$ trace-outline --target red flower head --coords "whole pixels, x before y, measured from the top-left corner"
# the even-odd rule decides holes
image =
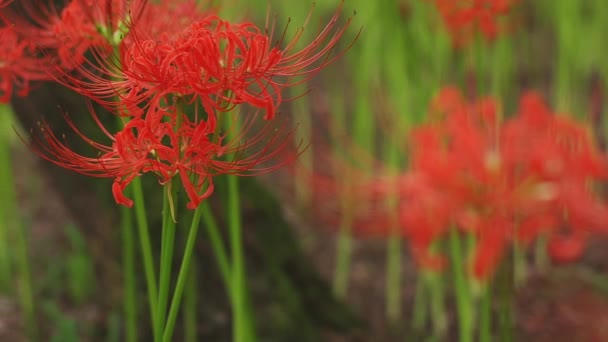
[[[74,151],[45,124],[41,125],[40,134],[34,136],[34,150],[42,157],[64,168],[89,176],[115,179],[111,189],[117,203],[130,207],[134,203],[123,195],[124,190],[134,178],[150,172],[158,178],[159,183],[164,184],[178,175],[190,201],[187,207],[194,209],[213,192],[213,177],[220,174],[248,175],[271,171],[289,160],[282,160],[280,164],[263,167],[263,163],[271,159],[284,150],[289,134],[281,136],[268,126],[252,136],[248,134],[253,128],[253,115],[244,124],[233,140],[227,141],[225,137],[216,132],[215,124],[200,118],[196,114],[193,119],[183,114],[175,107],[160,108],[151,106],[143,116],[131,119],[119,132],[112,134],[104,127],[91,109],[91,115],[112,143],[104,144],[91,140],[78,130],[66,116],[67,121],[75,132],[94,149],[98,151],[98,157],[87,157]],[[235,155],[227,160],[226,155]]]
[[[607,162],[598,152],[586,131],[577,123],[551,113],[540,97],[533,93],[524,94],[518,116],[503,122],[497,121],[495,104],[491,98],[469,104],[451,87],[440,93],[434,106],[446,115],[439,121],[413,131],[412,156],[412,172],[423,175],[424,187],[407,201],[402,210],[403,223],[406,235],[417,250],[429,245],[429,237],[440,238],[436,232],[444,233],[454,227],[477,238],[477,247],[472,257],[472,272],[478,279],[484,279],[492,274],[512,240],[528,243],[542,234],[550,237],[549,253],[560,261],[580,255],[585,237],[594,232],[604,233],[608,231],[608,207],[595,197],[589,186],[591,182],[608,178]],[[432,210],[423,215],[414,202],[434,198]],[[430,219],[450,227],[433,228],[423,225]]]
[[[91,88],[87,95],[111,107],[116,94],[123,94],[121,102],[127,101],[136,104],[150,101],[156,103],[167,94],[178,93],[193,100],[200,99],[208,111],[228,111],[236,105],[246,103],[264,110],[266,119],[273,119],[278,106],[283,100],[281,93],[284,88],[304,82],[338,57],[331,54],[350,21],[337,29],[341,5],[334,16],[309,45],[298,50],[296,46],[303,34],[300,30],[290,42],[284,42],[282,38],[273,43],[274,24],[262,30],[250,23],[235,24],[210,14],[187,26],[179,32],[172,29],[155,36],[149,36],[135,26],[134,32],[121,47],[119,69],[114,65],[105,65],[100,75],[87,75],[91,82],[78,84],[77,88]],[[111,84],[108,79],[114,80]]]
[[[0,27],[0,103],[8,103],[15,90],[19,96],[25,96],[28,92],[30,88],[30,82],[37,80],[44,80],[48,78],[45,68],[44,58],[35,57],[35,52],[30,45],[19,36],[12,26]]]
[[[468,267],[475,278],[482,280],[491,276],[514,241],[524,246],[541,236],[549,238],[548,251],[557,262],[572,261],[583,252],[586,239],[593,233],[608,234],[608,206],[593,192],[593,183],[608,179],[608,164],[606,158],[599,153],[588,133],[581,125],[562,116],[554,114],[536,93],[523,94],[518,114],[507,120],[499,120],[497,103],[491,97],[472,102],[466,100],[456,88],[444,88],[432,103],[430,122],[411,130],[409,170],[399,175],[384,175],[372,180],[356,179],[356,190],[350,191],[348,201],[373,203],[354,205],[378,208],[368,220],[354,216],[355,232],[359,221],[374,226],[375,232],[390,232],[395,223],[386,218],[395,216],[394,210],[398,210],[398,225],[409,242],[415,258],[421,266],[438,270],[446,264],[443,256],[433,251],[431,247],[436,242],[446,238],[452,230],[457,229],[459,234],[472,235],[477,243],[471,253]],[[379,206],[374,203],[386,203],[388,198],[395,198],[398,206]]]
[[[146,9],[147,0],[105,0],[101,1],[81,0],[73,0],[63,7],[58,7],[53,3],[42,5],[36,1],[24,1],[20,3],[21,11],[8,11],[6,15],[21,35],[25,36],[34,45],[43,51],[47,55],[53,55],[57,58],[54,67],[62,72],[70,71],[81,66],[86,60],[85,54],[90,51],[95,50],[102,55],[101,59],[108,58],[112,52],[112,48],[118,45],[126,36],[133,25]]]
[[[506,15],[510,9],[517,0],[434,0],[446,27],[452,36],[455,45],[460,46],[464,45],[470,41],[473,35],[479,33],[488,40],[494,40],[502,29],[499,23],[499,17]]]

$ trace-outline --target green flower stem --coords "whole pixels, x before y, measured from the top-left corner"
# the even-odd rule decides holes
[[[440,273],[432,271],[428,271],[426,275],[426,279],[429,290],[429,300],[431,317],[433,328],[433,333],[436,340],[444,340],[448,324],[445,307],[445,290],[442,276]]]
[[[164,327],[162,339],[163,342],[171,342],[176,321],[179,312],[182,296],[190,274],[190,267],[195,246],[202,210],[200,205],[195,211],[192,220],[191,226],[187,238],[184,253],[172,299],[166,323]]]
[[[156,317],[157,311],[157,297],[158,293],[154,265],[154,260],[149,233],[149,228],[147,220],[143,190],[143,186],[140,177],[135,177],[131,183],[131,186],[125,191],[132,191],[134,202],[135,216],[137,224],[146,280],[146,284],[148,291],[148,297],[151,319],[153,330],[156,334],[155,326],[157,321]],[[116,41],[108,40],[112,46],[114,51],[113,58],[117,66],[117,69],[121,69],[119,57],[119,43]],[[127,304],[127,302],[135,302],[134,293],[127,291],[127,296],[125,299],[125,306],[129,307],[134,304]],[[125,124],[122,117],[116,115],[116,128],[122,130]],[[125,253],[130,255],[134,254],[134,243],[124,246]],[[123,225],[123,230],[127,229],[131,230],[132,219],[128,219],[129,226]],[[122,210],[123,222],[127,222],[124,216],[126,211]],[[120,96],[116,95],[115,99],[120,102]],[[160,337],[155,336],[155,342]],[[131,251],[127,252],[127,248],[131,248]],[[124,264],[126,273],[127,264]],[[126,283],[125,287],[132,286]],[[130,334],[136,336],[135,332]],[[129,278],[125,278],[127,283]]]
[[[16,198],[10,151],[10,140],[8,136],[9,128],[12,124],[12,111],[8,105],[0,105],[0,114],[2,118],[0,126],[0,188],[3,194],[2,198],[3,202],[0,211],[0,253],[0,286],[4,289],[8,289],[10,282],[14,277],[11,271],[10,245],[9,238],[11,227],[14,227],[14,241],[17,259],[16,269],[19,275],[17,290],[21,307],[23,311],[27,330],[30,340],[37,341],[36,311],[34,301],[34,296],[28,242],[28,235],[25,227],[19,216],[19,212],[16,206]]]
[[[233,310],[233,341],[242,342],[246,342],[247,318],[247,310],[244,283],[245,268],[243,254],[242,229],[240,206],[240,196],[238,188],[238,177],[229,175],[226,180],[228,194],[227,213],[228,217],[229,235],[232,260],[231,285],[231,295]]]
[[[516,241],[514,243],[513,254],[514,276],[515,287],[517,288],[522,285],[527,277],[528,272],[528,268],[526,252],[522,245]]]
[[[391,194],[387,199],[387,205],[391,210],[391,226],[390,235],[387,241],[386,283],[386,294],[385,301],[386,315],[390,323],[396,324],[400,321],[402,312],[401,289],[401,270],[402,266],[401,261],[402,256],[401,239],[399,231],[399,219],[398,215],[399,201],[399,196],[396,194]],[[385,158],[388,165],[395,170],[399,169],[402,156],[398,148],[387,144],[385,150],[387,154]]]
[[[38,332],[36,320],[36,311],[34,301],[34,294],[31,273],[31,269],[28,242],[28,235],[26,229],[21,223],[17,226],[16,239],[17,258],[18,262],[17,267],[20,273],[19,286],[19,293],[20,303],[25,314],[25,316],[27,331],[31,341],[36,341],[38,338]]]
[[[335,294],[340,298],[345,298],[347,291],[349,276],[352,248],[351,222],[350,213],[345,212],[343,216],[339,231],[337,246],[336,264],[333,282],[333,289]]]
[[[546,236],[542,235],[535,241],[534,252],[534,260],[536,269],[540,272],[543,273],[547,272],[550,266],[550,262],[547,253],[547,245],[548,241]]]
[[[230,284],[230,296],[233,314],[233,341],[242,342],[249,342],[256,340],[254,322],[251,318],[248,302],[246,283],[246,276],[242,235],[241,208],[240,203],[239,180],[238,176],[234,175],[228,175],[225,177],[226,195],[226,210],[228,229],[228,235],[231,255]],[[230,118],[223,116],[226,118],[223,123],[229,139],[236,137],[240,131],[240,122],[238,117]],[[228,159],[240,157],[234,154],[226,156]]]
[[[309,102],[305,101],[296,101],[293,105],[293,116],[298,118],[297,127],[297,134],[294,134],[294,142],[296,146],[303,140],[310,141],[312,136],[313,125],[310,112],[312,113]],[[303,169],[299,168],[295,169],[296,174],[294,175],[295,179],[306,179],[299,173],[307,173],[314,169],[313,156],[313,147],[310,143],[306,149],[306,151],[299,156],[298,161],[303,167]],[[295,188],[296,204],[298,208],[307,207],[311,200],[311,190],[308,182],[294,182]],[[296,87],[291,88],[291,95],[294,99],[307,92],[305,85],[301,85]]]
[[[509,87],[512,83],[513,75],[513,48],[510,38],[505,36],[497,40],[493,48],[491,61],[493,65],[492,84],[491,88],[493,93],[497,96],[505,97],[508,93]]]
[[[578,2],[567,1],[555,2],[553,14],[555,18],[557,45],[557,52],[555,58],[555,64],[556,70],[554,70],[555,79],[554,84],[554,94],[556,109],[561,112],[566,112],[572,109],[572,95],[577,86],[581,86],[577,83],[572,71],[576,65],[576,53],[572,53],[582,46],[575,44],[578,36],[577,31],[578,14],[580,9]]]
[[[509,259],[506,259],[499,270],[496,279],[498,295],[498,319],[499,341],[506,342],[510,342],[516,340],[513,334],[513,304],[512,302],[514,290],[513,267]]]
[[[0,205],[0,289],[3,291],[9,291],[12,275],[11,270],[10,243],[9,238],[11,228],[9,227],[14,226],[15,221],[14,214],[15,212],[10,208],[15,200],[12,196],[13,190],[12,175],[10,149],[10,145],[7,139],[3,137],[0,141],[0,187],[3,189],[2,194],[2,202],[5,205]]]
[[[428,305],[427,301],[428,297],[427,292],[427,287],[426,280],[423,274],[419,272],[419,277],[417,278],[415,294],[414,295],[414,300],[412,318],[412,326],[417,332],[421,332],[425,326],[428,316]]]
[[[123,246],[123,252],[124,290],[124,304],[125,326],[125,341],[130,342],[135,342],[138,340],[137,329],[137,315],[136,294],[135,271],[135,249],[133,231],[131,210],[123,206],[121,209],[121,226]]]
[[[489,283],[483,286],[483,291],[481,299],[480,308],[479,331],[479,342],[491,342],[492,340],[491,324],[492,316],[492,297],[491,284]]]
[[[454,279],[456,303],[459,321],[459,342],[473,342],[473,314],[469,286],[464,271],[465,270],[463,252],[458,231],[456,229],[452,229],[450,239],[451,258],[453,263],[452,268]]]
[[[212,249],[216,259],[224,285],[232,303],[232,290],[231,268],[227,254],[217,223],[209,205],[206,201],[200,204],[203,210],[202,215],[211,244]],[[255,338],[255,329],[253,320],[248,320],[247,332],[251,338]],[[248,317],[251,317],[251,307],[246,298],[246,304],[248,304]]]
[[[171,270],[176,229],[172,211],[173,202],[174,197],[172,191],[172,185],[173,181],[169,181],[163,188],[163,218],[161,246],[160,267],[159,281],[158,302],[156,320],[154,324],[155,331],[154,335],[159,339],[163,334],[163,330],[166,315],[171,277]]]
[[[148,290],[148,297],[149,301],[151,318],[153,327],[156,322],[157,322],[156,317],[158,305],[157,303],[158,295],[155,270],[154,267],[154,261],[151,244],[144,200],[143,189],[140,177],[135,177],[132,182],[132,188],[134,200],[136,219],[140,241],[146,279],[146,283]]]
[[[207,201],[204,201],[200,204],[202,212],[202,217],[208,233],[212,249],[217,261],[218,266],[227,291],[231,296],[231,273],[230,266],[226,250],[215,218]]]
[[[350,260],[352,237],[350,236],[351,222],[348,201],[342,195],[341,202],[343,214],[338,233],[336,249],[336,262],[334,270],[333,286],[333,290],[336,295],[341,298],[345,297],[347,291],[348,277],[350,265]],[[345,133],[346,122],[344,103],[344,94],[338,91],[331,99],[332,112],[335,114],[331,123],[331,133],[337,141],[340,141],[339,137]],[[344,154],[343,147],[337,144],[333,144],[332,147],[334,149],[333,154],[338,158],[342,158]],[[342,186],[346,188],[350,178],[347,173],[347,178],[343,180]]]
[[[184,324],[184,342],[197,342],[197,316],[198,300],[197,285],[196,258],[192,262],[193,264],[187,281],[184,295],[185,301],[183,310]]]
[[[387,267],[386,292],[387,290],[386,301],[386,313],[390,323],[395,324],[400,320],[401,312],[401,238],[396,233],[392,233],[388,240]]]
[[[4,204],[0,206],[0,289],[5,290],[9,289],[12,277],[11,270],[9,231],[9,227],[16,226],[15,221],[15,210],[12,208],[16,200],[13,187],[14,187],[12,172],[12,162],[10,154],[10,143],[7,137],[7,130],[3,124],[0,128],[0,187],[2,190],[2,200]],[[3,105],[0,111],[2,123],[10,121],[6,116],[10,114],[8,107]]]

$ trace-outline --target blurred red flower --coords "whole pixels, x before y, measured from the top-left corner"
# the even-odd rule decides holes
[[[412,128],[410,138],[409,169],[398,175],[387,174],[373,178],[360,175],[349,183],[352,188],[348,193],[351,212],[340,214],[353,217],[354,232],[388,233],[396,222],[389,220],[397,214],[396,224],[409,243],[414,256],[421,266],[438,270],[446,265],[445,258],[432,247],[435,243],[447,238],[455,228],[460,234],[474,237],[475,247],[471,252],[468,267],[472,275],[479,279],[491,277],[504,255],[514,243],[526,246],[541,236],[548,238],[548,252],[557,263],[574,260],[583,253],[586,239],[593,234],[608,234],[608,204],[595,193],[594,184],[608,180],[608,160],[596,147],[587,129],[564,115],[553,113],[538,94],[530,91],[522,96],[518,112],[508,119],[500,119],[498,103],[492,98],[483,98],[476,101],[467,101],[457,88],[447,87],[442,90],[431,104],[428,123]],[[326,193],[332,190],[331,182],[325,177],[323,189]],[[398,203],[396,207],[387,205],[391,197]],[[372,212],[361,212],[359,207],[373,208]],[[341,185],[342,177],[332,181]]]
[[[488,41],[494,40],[503,29],[499,21],[501,16],[505,16],[517,0],[433,0],[443,20],[444,24],[451,35],[455,45],[460,46],[466,45],[476,34],[480,34]]]
[[[8,103],[15,92],[20,96],[26,96],[30,89],[30,82],[38,80],[44,80],[49,78],[46,69],[45,58],[36,57],[36,52],[28,42],[18,35],[13,26],[0,27],[0,69],[0,103]]]

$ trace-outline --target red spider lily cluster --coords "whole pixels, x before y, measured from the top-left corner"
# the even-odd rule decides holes
[[[15,31],[14,27],[4,22],[0,29],[0,62],[0,103],[8,103],[15,92],[19,96],[26,96],[30,89],[30,83],[33,81],[44,80],[50,78],[46,72],[46,63],[43,58],[39,58],[35,57],[36,50],[30,43],[25,40]]]
[[[501,18],[508,14],[516,0],[433,0],[445,25],[452,37],[453,41],[456,46],[462,46],[467,44],[477,34],[482,35],[487,41],[495,40],[499,33],[504,30],[504,25],[500,22]]]
[[[260,129],[253,119],[256,115],[235,118],[237,105],[246,104],[270,120],[276,116],[283,89],[305,81],[340,55],[332,55],[332,51],[348,25],[337,27],[341,5],[334,16],[309,45],[296,49],[302,30],[298,31],[292,40],[285,42],[285,35],[273,42],[274,24],[268,21],[265,31],[248,22],[238,23],[230,22],[209,11],[202,11],[195,1],[176,2],[167,0],[159,2],[115,0],[97,1],[73,0],[61,8],[35,1],[8,8],[2,15],[11,25],[11,32],[28,46],[38,48],[6,61],[34,60],[37,66],[44,65],[46,75],[99,103],[121,117],[123,124],[118,130],[108,129],[90,108],[90,114],[108,139],[107,144],[91,140],[65,116],[73,131],[98,152],[94,157],[82,155],[70,148],[62,135],[54,133],[47,123],[42,123],[38,133],[33,136],[35,149],[40,156],[62,167],[87,175],[114,179],[112,190],[117,203],[130,207],[134,203],[122,193],[133,179],[147,173],[154,174],[162,185],[179,176],[190,201],[187,207],[194,209],[213,192],[213,176],[226,173],[242,175],[269,171],[282,165],[286,160],[267,168],[262,164],[283,151],[291,132],[281,133],[265,124]],[[14,51],[18,45],[15,40],[3,39],[3,50]],[[228,133],[220,131],[220,120],[234,122]],[[16,84],[11,75],[2,78],[8,89]],[[29,81],[27,69],[16,69],[24,82]]]
[[[538,94],[530,92],[522,96],[518,112],[508,119],[501,120],[496,102],[492,97],[469,103],[456,88],[444,88],[433,102],[429,122],[412,130],[411,135],[410,168],[402,174],[378,177],[370,181],[359,178],[350,183],[349,203],[363,202],[343,208],[350,211],[356,232],[385,234],[392,230],[400,232],[408,241],[420,266],[438,270],[445,266],[446,260],[442,254],[433,252],[435,244],[449,237],[454,229],[465,235],[473,236],[476,242],[470,258],[469,270],[476,278],[482,280],[491,276],[512,244],[526,247],[540,237],[547,238],[549,255],[557,262],[572,261],[582,254],[587,239],[594,233],[608,234],[608,206],[595,186],[608,179],[608,160],[597,149],[588,131],[578,123],[560,114],[553,113]],[[335,181],[318,177],[323,192],[342,189]]]

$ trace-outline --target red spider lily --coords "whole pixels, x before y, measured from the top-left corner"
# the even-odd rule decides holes
[[[473,235],[477,245],[470,256],[470,272],[479,280],[489,279],[513,242],[526,246],[542,235],[548,238],[548,253],[558,262],[571,261],[580,256],[584,249],[586,239],[593,234],[608,234],[608,205],[598,197],[593,188],[594,183],[608,180],[608,160],[600,154],[589,134],[581,125],[563,116],[552,113],[539,96],[531,92],[523,95],[518,113],[508,120],[500,120],[496,103],[491,97],[473,102],[466,101],[456,88],[446,88],[433,100],[430,122],[411,131],[410,169],[399,175],[386,175],[373,179],[362,177],[352,181],[348,201],[355,202],[354,206],[372,208],[375,212],[354,212],[354,231],[370,231],[369,225],[376,226],[374,231],[388,233],[390,225],[398,225],[410,244],[415,258],[421,266],[439,270],[446,264],[443,256],[434,252],[432,247],[436,242],[447,238],[452,230],[457,229],[460,234]],[[377,203],[386,203],[389,196],[397,200],[397,208]],[[332,186],[323,185],[324,191],[332,191]],[[397,223],[389,219],[396,213]]]
[[[12,0],[0,0],[0,8],[3,7],[4,7],[12,3],[14,1]]]
[[[19,36],[12,26],[0,27],[0,103],[8,103],[15,90],[19,96],[25,96],[29,90],[31,81],[48,79],[45,69],[45,59],[41,59],[35,56],[35,52],[30,45]]]
[[[115,179],[111,189],[117,203],[130,207],[134,202],[122,194],[124,190],[134,178],[152,172],[158,179],[160,184],[164,184],[178,175],[189,199],[188,208],[194,209],[213,192],[213,177],[222,174],[250,175],[269,172],[292,160],[283,160],[278,164],[264,166],[264,162],[272,159],[283,151],[290,134],[284,135],[279,134],[267,126],[252,136],[247,135],[254,127],[254,114],[249,118],[232,140],[226,142],[226,137],[217,133],[215,124],[198,118],[190,119],[173,107],[162,108],[150,107],[144,116],[131,119],[119,132],[112,134],[106,129],[91,108],[92,116],[105,135],[110,139],[111,144],[102,144],[90,139],[76,127],[66,115],[66,120],[73,130],[99,154],[95,157],[89,157],[78,153],[68,146],[66,141],[57,136],[46,123],[40,125],[40,134],[34,135],[34,149],[37,154],[61,167],[89,176]],[[177,117],[181,117],[179,127],[177,123]]]
[[[296,47],[303,33],[299,31],[283,48],[284,36],[273,44],[274,24],[266,28],[265,32],[250,23],[233,24],[212,14],[191,24],[177,34],[173,29],[153,37],[147,35],[136,27],[128,43],[121,46],[119,66],[105,64],[97,74],[87,73],[84,78],[88,80],[75,87],[89,89],[87,95],[106,105],[113,106],[117,94],[122,94],[121,103],[127,101],[133,104],[151,102],[158,103],[159,99],[173,92],[189,96],[194,100],[199,98],[209,112],[217,110],[228,111],[238,104],[246,103],[264,110],[266,119],[272,119],[275,115],[277,107],[283,100],[281,89],[304,82],[337,58],[341,52],[332,57],[331,53],[349,24],[350,18],[343,27],[336,28],[342,7],[340,6],[334,16],[309,45],[297,51]]]
[[[445,25],[449,31],[453,38],[454,43],[458,46],[462,46],[469,42],[472,36],[478,32],[484,36],[487,40],[494,40],[500,31],[499,17],[506,15],[517,0],[434,0]]]
[[[550,238],[549,252],[558,260],[576,257],[581,253],[584,239],[591,232],[608,232],[608,207],[589,190],[589,182],[608,179],[608,166],[596,149],[586,131],[577,123],[551,113],[538,95],[531,93],[523,95],[520,111],[516,117],[501,123],[496,120],[494,104],[488,99],[469,105],[452,89],[441,93],[436,106],[447,110],[444,120],[434,125],[415,130],[412,155],[412,170],[426,175],[425,182],[432,190],[427,194],[421,191],[402,206],[403,224],[412,244],[424,246],[437,235],[408,220],[408,215],[414,215],[411,202],[430,196],[439,196],[445,205],[432,207],[432,218],[448,216],[449,221],[442,234],[455,227],[477,236],[477,247],[473,256],[472,272],[478,278],[483,279],[491,275],[508,245],[516,239],[527,244],[542,233]],[[411,231],[420,231],[428,236],[418,237]]]
[[[149,43],[160,37],[175,37],[193,21],[201,20],[209,15],[200,9],[200,4],[194,1],[184,1],[177,3],[166,0],[159,2],[149,2],[141,0],[135,4],[128,3],[140,12],[135,20],[131,15],[127,16],[123,13],[131,13],[133,9],[120,7],[123,11],[107,17],[113,18],[112,24],[118,17],[123,19],[113,25],[107,25],[104,31],[110,35],[105,36],[98,33],[97,37],[102,44],[94,47],[90,58],[83,61],[74,73],[64,73],[58,81],[78,92],[103,104],[114,110],[116,106],[120,105],[119,111],[124,112],[125,98],[131,99],[128,112],[132,115],[142,111],[133,109],[141,102],[150,100],[149,96],[140,96],[137,100],[133,100],[132,94],[137,94],[141,87],[125,79],[124,64],[129,62],[119,56],[132,45],[138,44],[137,53],[146,53],[149,49]],[[154,50],[152,59],[160,60],[164,57],[162,48]],[[163,71],[156,69],[152,72],[158,72],[159,83],[166,83],[171,80],[163,77]],[[166,87],[162,95],[175,91],[170,87]],[[101,8],[96,7],[98,17]],[[99,25],[95,25],[98,32]],[[85,47],[88,51],[91,46]]]
[[[181,33],[184,29],[193,23],[205,20],[208,16],[216,13],[217,9],[209,2],[193,0],[183,0],[179,1],[169,0],[161,0],[157,1],[149,2],[146,9],[137,20],[137,25],[133,25],[130,29],[135,30],[134,35],[126,37],[127,45],[133,44],[133,41],[158,38],[163,35],[170,37],[175,37]]]
[[[57,7],[53,2],[42,6],[39,2],[31,1],[24,1],[20,3],[20,10],[9,11],[5,14],[19,32],[48,55],[55,55],[57,60],[54,66],[64,72],[80,66],[86,61],[85,54],[92,50],[99,50],[105,59],[112,53],[112,47],[120,43],[128,33],[130,28],[146,8],[147,0],[105,0],[101,1],[79,0],[72,0],[62,7]]]

